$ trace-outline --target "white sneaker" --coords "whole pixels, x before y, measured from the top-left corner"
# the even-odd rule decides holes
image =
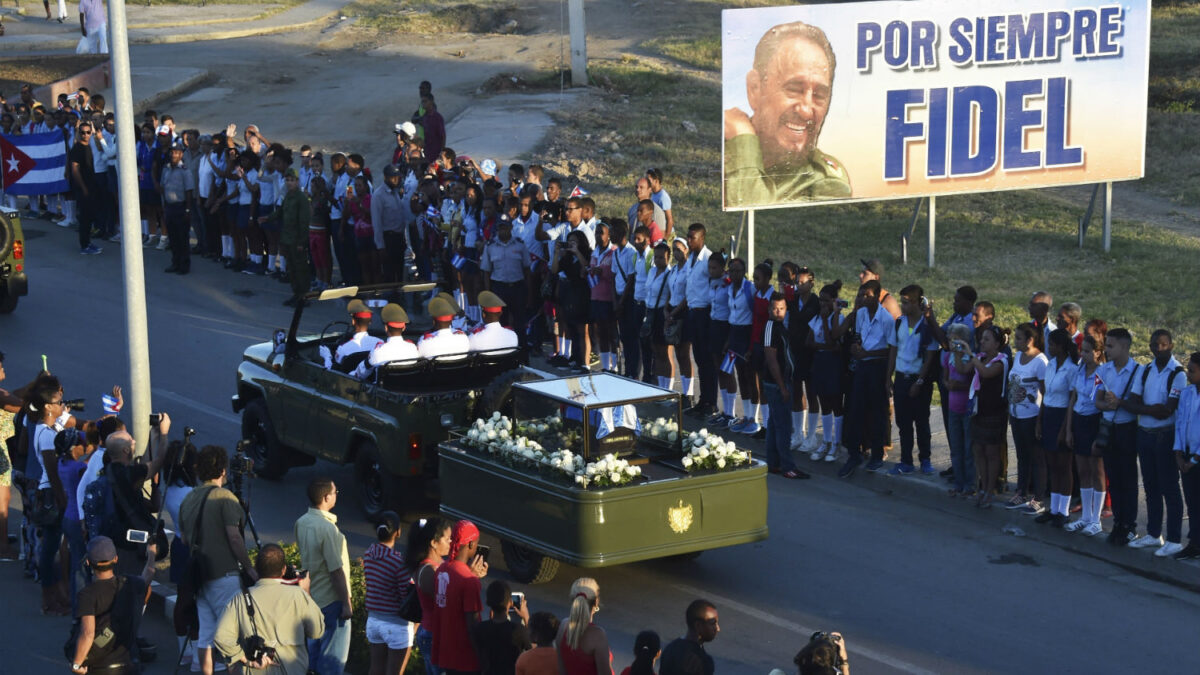
[[[1181,543],[1171,542],[1166,542],[1162,547],[1156,550],[1154,555],[1157,557],[1170,557],[1183,550],[1183,546]]]
[[[1088,524],[1086,520],[1078,519],[1064,525],[1064,530],[1071,532],[1076,532],[1084,529]]]
[[[110,237],[108,239],[109,242],[116,243],[121,243],[121,232],[118,231]]]
[[[815,453],[821,451],[824,445],[822,436],[819,432],[815,432],[806,437],[800,449],[803,452],[811,452]]]
[[[824,459],[825,462],[836,462],[840,451],[838,446],[831,442],[825,444],[826,448]]]
[[[818,461],[824,456],[827,449],[824,444],[821,444],[816,446],[812,451],[809,456],[811,461]],[[800,451],[804,451],[805,448],[802,446]]]
[[[1148,534],[1140,537],[1129,543],[1130,548],[1158,548],[1164,545],[1162,536],[1154,537]]]
[[[790,446],[791,450],[803,452],[804,450],[803,446],[805,442],[805,437],[800,433],[794,433],[791,439]]]
[[[1081,531],[1082,534],[1089,537],[1098,535],[1103,533],[1103,528],[1100,522],[1093,522],[1084,527]]]
[[[157,245],[155,250],[166,250],[169,245],[169,241],[167,237],[163,236],[160,237]]]
[[[154,247],[158,243],[159,239],[159,235],[148,235],[143,244],[147,247]]]

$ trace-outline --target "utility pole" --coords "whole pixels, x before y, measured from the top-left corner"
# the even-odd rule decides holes
[[[568,8],[569,12],[570,51],[572,86],[579,87],[588,85],[586,34],[584,4],[584,0],[569,0]]]
[[[125,299],[127,344],[130,370],[128,399],[131,404],[131,430],[138,450],[144,453],[149,446],[149,417],[152,411],[146,302],[135,147],[137,131],[133,121],[133,104],[125,0],[109,0],[109,27],[111,31],[110,53],[113,82],[115,125],[117,139],[120,212]]]

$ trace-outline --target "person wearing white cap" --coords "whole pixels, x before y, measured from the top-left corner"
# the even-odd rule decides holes
[[[395,124],[393,131],[396,137],[396,147],[393,152],[391,163],[397,165],[406,165],[405,151],[410,141],[413,140],[416,134],[416,127],[410,120],[406,122]]]

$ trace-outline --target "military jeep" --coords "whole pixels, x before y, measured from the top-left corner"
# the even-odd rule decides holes
[[[411,319],[404,335],[414,341],[433,326],[423,306],[435,287],[434,283],[340,288],[309,294],[294,312],[290,328],[277,330],[272,341],[247,347],[237,371],[237,389],[232,401],[233,410],[242,414],[242,437],[249,441],[247,452],[261,478],[280,479],[293,466],[313,464],[317,459],[354,466],[355,488],[365,514],[372,519],[388,509],[407,510],[423,500],[436,499],[437,445],[447,437],[449,429],[467,424],[483,407],[490,411],[506,396],[511,382],[538,377],[521,368],[526,359],[524,351],[512,349],[385,364],[360,380],[351,374],[368,353],[353,354],[342,363],[326,369],[322,346],[332,352],[349,337],[351,327],[344,308],[350,299],[360,298],[377,313],[389,300],[404,305]],[[386,337],[377,318],[369,331],[381,339]]]
[[[10,313],[14,311],[20,297],[28,293],[28,284],[25,266],[25,245],[19,214],[16,210],[0,207],[0,313]]]

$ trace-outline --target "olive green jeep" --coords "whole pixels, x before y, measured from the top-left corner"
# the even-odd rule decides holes
[[[24,248],[25,243],[19,215],[16,210],[0,207],[0,313],[10,313],[14,311],[20,297],[28,293],[28,282],[25,269]]]
[[[435,288],[434,283],[340,288],[310,294],[296,308],[289,328],[276,330],[273,340],[247,347],[237,370],[236,394],[232,398],[233,410],[242,414],[242,437],[249,441],[247,453],[260,477],[278,480],[293,466],[313,464],[318,458],[337,464],[354,464],[355,488],[366,516],[373,519],[386,510],[407,510],[437,496],[438,444],[446,439],[451,428],[466,426],[482,411],[496,409],[509,395],[512,382],[538,377],[524,368],[526,352],[512,349],[384,364],[360,380],[351,373],[369,354],[358,353],[327,369],[321,347],[333,351],[350,336],[345,304],[359,298],[377,313],[389,301],[403,305],[411,318],[404,335],[413,342],[433,325],[423,305]],[[376,318],[370,334],[386,338]]]

